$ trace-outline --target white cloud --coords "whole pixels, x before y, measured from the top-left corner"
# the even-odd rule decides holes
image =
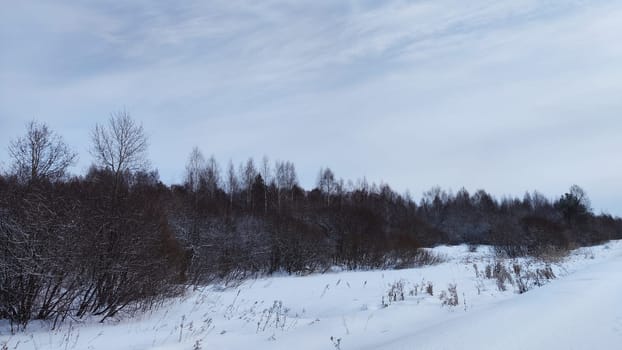
[[[622,206],[613,207],[612,195],[622,196],[622,189],[613,179],[622,177],[622,163],[616,152],[622,145],[616,131],[622,128],[620,93],[622,86],[622,46],[615,44],[622,29],[622,5],[615,1],[461,1],[457,0],[365,2],[222,1],[158,2],[49,3],[23,0],[0,15],[0,139],[15,137],[32,116],[47,121],[82,152],[82,170],[88,163],[88,128],[107,117],[108,113],[125,106],[144,123],[152,138],[151,156],[165,181],[179,181],[187,153],[196,144],[224,161],[262,155],[295,161],[305,185],[312,186],[318,167],[328,165],[347,179],[365,175],[417,193],[433,185],[490,189],[499,195],[537,188],[553,196],[576,181],[592,194],[594,206],[622,215]]]

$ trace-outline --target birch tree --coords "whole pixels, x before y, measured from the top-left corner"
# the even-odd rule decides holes
[[[123,110],[111,114],[107,124],[96,124],[91,136],[93,144],[91,150],[91,154],[93,155],[98,166],[113,173],[116,181],[119,181],[122,175],[126,173],[145,170],[148,166],[147,153],[148,141],[142,125],[136,123],[127,111]]]
[[[77,154],[71,150],[59,135],[54,132],[44,123],[39,123],[33,120],[27,124],[27,131],[25,135],[10,142],[9,149],[9,154],[13,160],[12,169],[14,173],[22,180],[27,182],[42,179],[47,179],[51,181],[55,181],[63,178],[66,174],[67,169],[77,161]]]

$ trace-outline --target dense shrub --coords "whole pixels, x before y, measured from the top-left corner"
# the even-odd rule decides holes
[[[124,311],[130,312],[149,308],[167,296],[177,295],[181,291],[178,286],[183,278],[183,253],[168,225],[157,187],[124,184],[117,193],[111,192],[108,174],[100,173],[88,181],[77,179],[62,183],[41,182],[24,185],[13,183],[1,189],[0,216],[0,243],[3,248],[0,257],[0,317],[10,320],[14,325],[23,327],[32,319],[61,321],[68,317],[99,316],[102,320]]]

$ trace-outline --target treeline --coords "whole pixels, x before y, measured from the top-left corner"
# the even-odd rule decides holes
[[[218,279],[237,279],[259,274],[282,272],[301,274],[325,270],[333,266],[348,268],[397,268],[432,262],[434,258],[419,248],[437,245],[462,243],[495,245],[500,254],[514,256],[542,254],[622,238],[622,220],[608,215],[595,215],[591,210],[588,197],[580,187],[574,186],[558,199],[551,200],[536,192],[517,198],[497,199],[482,190],[471,194],[463,189],[454,194],[435,188],[425,193],[419,202],[398,193],[385,184],[377,185],[360,180],[355,183],[338,179],[328,167],[319,172],[316,187],[307,191],[299,185],[294,164],[290,162],[270,162],[266,157],[257,164],[252,158],[236,167],[231,162],[223,170],[213,157],[206,159],[198,149],[192,150],[186,168],[186,177],[183,184],[168,186],[161,183],[156,172],[149,169],[146,157],[147,141],[141,126],[135,123],[125,111],[112,115],[107,124],[97,125],[92,134],[93,165],[86,175],[70,176],[66,171],[77,157],[60,137],[43,124],[30,122],[26,134],[10,142],[9,152],[13,160],[10,170],[0,178],[0,318],[24,326],[32,319],[59,321],[96,315],[102,319],[153,307],[166,297],[182,293],[183,286],[206,283]]]

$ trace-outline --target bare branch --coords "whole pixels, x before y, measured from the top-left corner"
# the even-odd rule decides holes
[[[32,181],[45,178],[51,181],[56,181],[62,179],[66,174],[67,169],[76,162],[77,156],[63,140],[61,136],[52,131],[45,123],[39,123],[35,121],[31,121],[27,126],[27,134],[16,139],[11,142],[8,149],[10,155],[13,160],[12,170],[19,178],[25,181]]]
[[[99,167],[112,171],[117,177],[126,172],[140,171],[145,170],[148,166],[148,161],[146,156],[148,144],[142,125],[136,124],[127,111],[123,110],[118,112],[112,113],[107,125],[101,125],[97,124],[91,135],[93,143],[91,150],[91,154],[95,157],[96,162]]]

